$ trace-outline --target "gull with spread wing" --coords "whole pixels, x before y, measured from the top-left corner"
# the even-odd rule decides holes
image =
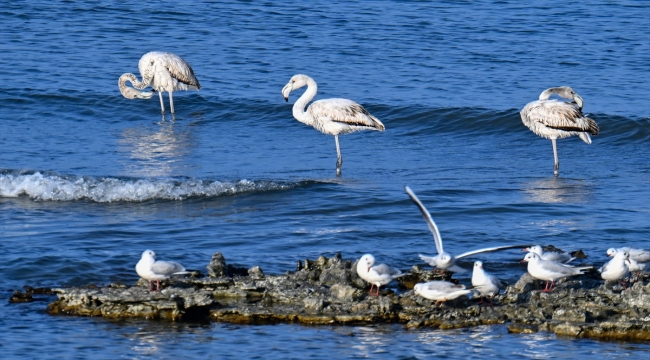
[[[440,269],[452,272],[461,272],[466,270],[454,264],[456,260],[462,258],[477,254],[482,253],[515,248],[520,248],[527,245],[510,245],[485,248],[471,251],[463,253],[457,256],[454,256],[444,251],[442,240],[437,226],[428,211],[410,188],[406,185],[405,189],[407,193],[418,207],[428,226],[433,236],[438,255],[432,257],[421,255],[418,256],[430,265]]]

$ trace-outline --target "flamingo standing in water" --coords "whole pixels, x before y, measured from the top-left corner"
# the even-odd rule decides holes
[[[595,135],[599,134],[599,128],[594,120],[585,116],[582,112],[583,104],[583,100],[574,90],[567,86],[550,88],[542,92],[539,97],[539,100],[528,103],[520,112],[523,123],[532,131],[536,134],[547,139],[551,139],[554,153],[555,164],[554,167],[554,175],[558,177],[559,171],[559,162],[556,144],[556,139],[578,135],[586,144],[591,144],[590,134]],[[575,101],[571,103],[554,100],[548,100],[554,93],[560,96]]]
[[[299,121],[313,127],[321,132],[335,137],[337,156],[337,176],[341,176],[342,157],[340,149],[338,135],[363,130],[373,130],[384,131],[385,127],[382,122],[372,115],[362,106],[352,100],[337,98],[319,100],[314,102],[305,110],[305,106],[313,99],[317,92],[317,84],[312,78],[306,75],[299,74],[293,76],[281,91],[287,103],[290,92],[306,85],[307,89],[295,103],[293,107],[293,116]]]
[[[125,98],[132,99],[136,98],[147,99],[153,95],[153,92],[142,92],[137,90],[142,90],[148,86],[152,86],[153,90],[159,92],[162,115],[165,111],[162,92],[167,91],[169,95],[170,107],[173,116],[174,110],[172,91],[195,89],[193,90],[199,90],[201,86],[190,65],[180,57],[172,53],[160,52],[149,52],[142,56],[138,64],[138,67],[142,77],[142,82],[138,81],[137,77],[131,73],[126,73],[121,76],[118,81],[118,85],[122,94]],[[130,81],[133,85],[135,89],[126,86],[126,81]]]

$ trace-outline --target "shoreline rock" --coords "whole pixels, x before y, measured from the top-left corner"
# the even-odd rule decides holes
[[[593,274],[572,278],[559,284],[549,294],[533,290],[533,279],[526,273],[516,285],[509,286],[505,293],[494,297],[495,306],[481,306],[465,297],[450,301],[439,307],[433,307],[433,301],[414,296],[412,289],[414,283],[439,279],[452,280],[449,273],[439,274],[414,266],[410,275],[400,279],[398,287],[405,292],[399,294],[390,289],[384,289],[379,297],[370,296],[367,291],[370,287],[357,276],[355,261],[341,259],[340,253],[329,259],[323,256],[315,260],[299,261],[295,272],[290,271],[282,275],[267,275],[257,266],[247,270],[226,265],[225,258],[219,253],[215,253],[208,268],[209,277],[195,277],[165,280],[162,292],[149,292],[147,282],[141,279],[133,286],[117,283],[102,287],[93,286],[49,289],[28,289],[23,293],[17,290],[9,301],[19,303],[33,300],[32,294],[56,294],[57,299],[47,306],[47,313],[54,315],[99,316],[110,318],[137,318],[179,321],[213,321],[246,324],[295,323],[318,325],[360,325],[380,323],[403,323],[407,329],[427,327],[445,329],[497,324],[507,324],[509,333],[534,333],[540,331],[549,331],[561,336],[609,340],[650,341],[650,284],[645,286],[640,280],[630,288],[615,292]]]

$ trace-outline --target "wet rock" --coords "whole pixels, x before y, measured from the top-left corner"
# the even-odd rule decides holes
[[[293,322],[312,324],[347,324],[402,323],[408,328],[430,327],[443,329],[507,323],[508,331],[514,333],[533,333],[539,331],[548,331],[563,336],[639,341],[650,340],[650,286],[639,282],[622,291],[605,287],[597,275],[587,274],[560,283],[548,294],[534,289],[532,278],[525,275],[505,292],[494,297],[492,306],[480,305],[464,296],[436,308],[433,301],[416,296],[410,291],[403,292],[390,285],[382,288],[381,296],[370,296],[367,292],[368,284],[357,277],[355,261],[343,259],[340,254],[301,262],[296,271],[278,275],[264,274],[259,267],[247,269],[228,266],[222,255],[216,252],[208,268],[211,277],[199,278],[176,278],[165,281],[161,292],[149,292],[147,281],[140,281],[134,286],[116,283],[107,286],[79,287],[63,289],[49,289],[59,298],[48,306],[48,313],[115,318],[145,318],[177,321],[209,319],[213,321],[254,324]],[[438,273],[415,266],[398,288],[408,288],[416,282],[449,279],[450,273]],[[16,299],[29,299],[32,289],[16,295]]]
[[[210,277],[222,277],[227,276],[227,270],[226,261],[223,255],[219,252],[215,252],[212,256],[210,263],[207,266],[208,273]]]
[[[553,312],[552,319],[554,320],[571,322],[582,323],[586,321],[586,312],[580,309],[562,308],[558,308]]]
[[[251,279],[259,280],[264,278],[264,275],[261,268],[258,266],[256,266],[248,270],[248,274]]]
[[[32,302],[33,300],[32,293],[26,292],[22,292],[18,290],[16,290],[12,295],[9,300],[9,303],[17,303]]]
[[[539,330],[538,326],[534,325],[527,324],[521,323],[512,323],[507,325],[507,328],[509,333],[521,334],[530,334],[537,333]]]
[[[334,284],[330,289],[331,294],[333,298],[339,301],[348,301],[355,300],[360,298],[360,291],[352,286],[344,284]]]

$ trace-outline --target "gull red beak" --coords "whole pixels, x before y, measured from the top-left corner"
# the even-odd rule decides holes
[[[525,248],[521,250],[523,251],[521,252],[528,251],[529,251],[529,248]]]
[[[520,263],[527,262],[526,259],[522,259],[520,262]]]

